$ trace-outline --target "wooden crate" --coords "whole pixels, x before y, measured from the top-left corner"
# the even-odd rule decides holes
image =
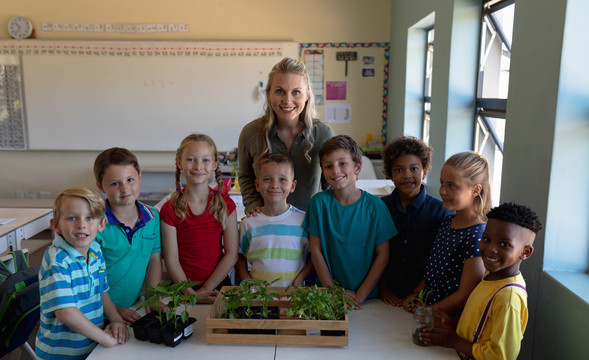
[[[280,300],[273,301],[271,306],[278,306],[280,310],[280,319],[259,320],[255,319],[226,319],[221,317],[225,309],[224,305],[225,299],[221,293],[234,287],[225,285],[221,290],[209,312],[206,322],[206,343],[243,344],[270,344],[316,346],[348,346],[348,318],[347,313],[344,320],[303,320],[296,318],[286,318],[285,311],[292,307],[288,298],[288,294],[284,287],[271,287],[270,290],[276,290],[281,296]],[[227,329],[268,330],[276,330],[276,334],[240,334],[230,333]],[[333,336],[319,333],[322,331],[337,331],[344,334]],[[307,335],[308,331],[316,335]]]

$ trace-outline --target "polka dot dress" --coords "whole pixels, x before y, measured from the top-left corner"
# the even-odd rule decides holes
[[[455,215],[450,215],[444,218],[433,244],[432,250],[426,267],[425,282],[425,287],[426,291],[432,291],[429,295],[427,300],[428,304],[437,303],[458,290],[463,267],[464,261],[470,258],[480,256],[478,245],[486,224],[479,224],[460,229],[454,229],[450,225]]]

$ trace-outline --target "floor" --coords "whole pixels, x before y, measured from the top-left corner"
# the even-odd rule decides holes
[[[52,238],[52,234],[50,230],[47,230],[42,232],[30,239],[24,240],[21,243],[21,248],[25,248],[29,250],[29,267],[40,267],[44,252],[51,243]],[[18,349],[14,351],[14,358],[12,353],[6,355],[0,358],[0,360],[15,360],[19,359],[24,360],[28,360],[31,358],[25,353],[22,351],[19,358],[16,353],[21,350]],[[32,349],[34,350],[35,346],[35,341],[38,325],[33,331],[30,336],[28,342]]]

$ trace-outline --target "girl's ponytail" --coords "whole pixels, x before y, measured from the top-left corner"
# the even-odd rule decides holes
[[[183,193],[180,182],[181,171],[179,167],[176,162],[175,181],[176,190],[172,194],[170,200],[172,206],[174,210],[175,215],[183,220],[184,220],[186,215],[187,209],[187,205],[186,200]]]

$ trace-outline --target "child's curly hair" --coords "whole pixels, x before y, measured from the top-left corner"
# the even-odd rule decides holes
[[[512,223],[528,229],[537,234],[542,229],[542,225],[536,213],[528,207],[511,202],[509,203],[504,203],[499,206],[492,209],[488,212],[487,216],[488,220],[492,218]]]
[[[392,162],[401,155],[414,155],[421,159],[423,171],[429,172],[432,166],[431,163],[433,152],[433,148],[421,140],[411,136],[401,135],[392,140],[392,142],[385,147],[382,154],[383,160],[383,173],[388,179],[392,179]]]

